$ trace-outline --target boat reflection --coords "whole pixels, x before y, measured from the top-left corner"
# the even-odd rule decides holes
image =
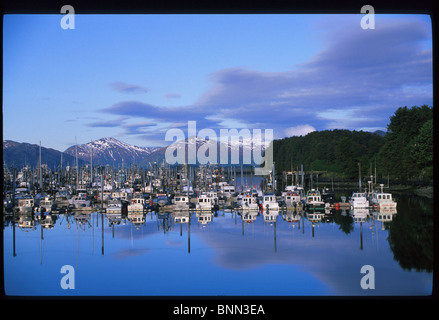
[[[232,225],[238,227],[237,223],[238,215],[241,219],[242,236],[245,236],[245,225],[252,225],[250,231],[253,237],[273,231],[274,252],[277,252],[277,236],[279,224],[287,223],[287,228],[302,228],[302,234],[306,233],[305,222],[310,223],[312,237],[315,238],[315,228],[322,224],[338,224],[340,229],[347,234],[352,233],[354,225],[359,224],[360,236],[360,249],[363,250],[363,224],[367,222],[372,233],[376,232],[375,222],[381,222],[382,231],[392,222],[396,214],[396,208],[383,210],[364,208],[357,208],[349,210],[341,210],[329,209],[324,211],[280,210],[250,210],[244,211],[240,210],[218,211],[151,211],[147,213],[143,212],[116,210],[105,213],[97,211],[91,212],[44,213],[36,213],[24,211],[15,211],[13,215],[6,215],[5,224],[12,223],[14,230],[14,238],[16,225],[20,230],[27,232],[36,231],[39,224],[41,230],[51,230],[62,225],[67,225],[66,231],[70,229],[71,224],[76,224],[77,232],[86,232],[89,228],[93,234],[94,224],[98,227],[101,222],[101,234],[102,254],[104,254],[104,240],[105,228],[111,228],[112,239],[115,238],[116,229],[129,225],[132,230],[147,230],[146,234],[150,234],[150,220],[156,224],[157,230],[166,234],[175,230],[183,237],[183,231],[187,229],[188,243],[188,254],[191,249],[191,225],[195,224],[208,233],[215,233],[227,219],[233,220]],[[205,228],[209,225],[216,225],[213,227]],[[14,239],[14,255],[16,254]],[[91,235],[92,242],[95,236]],[[260,228],[264,226],[263,233]],[[278,219],[279,215],[283,219]],[[194,215],[195,219],[191,219]]]
[[[202,227],[206,227],[207,224],[211,222],[214,214],[213,212],[197,212],[196,214],[197,218],[197,221]]]

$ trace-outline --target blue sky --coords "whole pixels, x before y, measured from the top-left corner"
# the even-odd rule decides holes
[[[86,15],[76,14],[74,30],[63,30],[60,25],[61,15],[4,15],[3,43],[3,139],[39,144],[40,139],[44,146],[64,151],[77,140],[82,143],[108,136],[139,146],[166,145],[165,132],[171,128],[187,129],[187,121],[197,121],[197,129],[244,128],[273,129],[275,138],[304,134],[311,131],[340,128],[366,131],[385,130],[391,116],[399,106],[433,104],[432,73],[432,34],[430,17],[425,15],[376,15],[375,29],[363,30],[360,25],[361,15]]]

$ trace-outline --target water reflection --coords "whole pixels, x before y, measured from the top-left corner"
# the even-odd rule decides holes
[[[397,210],[384,211],[366,209],[344,210],[328,209],[322,212],[289,210],[258,211],[176,212],[149,212],[75,213],[53,214],[16,213],[4,216],[5,253],[14,259],[35,248],[33,244],[36,235],[39,239],[39,264],[44,264],[45,248],[56,245],[49,243],[57,241],[66,248],[75,247],[76,267],[78,269],[80,252],[88,249],[93,257],[95,245],[100,247],[100,256],[116,256],[116,252],[128,238],[133,249],[135,240],[140,247],[136,254],[147,255],[156,250],[164,260],[174,261],[173,255],[164,248],[176,250],[183,246],[188,257],[199,256],[202,248],[208,248],[215,258],[215,264],[224,268],[243,269],[256,265],[273,264],[302,265],[312,272],[318,265],[328,263],[327,253],[336,252],[344,257],[344,250],[354,244],[357,252],[372,255],[377,252],[372,246],[387,246],[402,269],[420,272],[431,272],[433,265],[433,232],[432,205],[424,200],[409,197],[399,199]],[[359,256],[349,260],[337,259],[331,260],[331,268],[338,269],[350,264],[356,259],[362,264],[364,259]],[[53,255],[50,259],[58,259],[54,253],[49,251],[46,256]],[[377,260],[373,263],[390,263]],[[45,237],[53,233],[54,237]]]

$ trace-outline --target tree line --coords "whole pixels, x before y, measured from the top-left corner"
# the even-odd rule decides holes
[[[312,132],[304,136],[295,136],[273,141],[273,158],[276,165],[276,169],[279,174],[283,171],[296,170],[303,164],[305,171],[326,171],[326,175],[336,178],[351,179],[359,178],[359,172],[364,177],[377,173],[378,178],[395,180],[402,183],[415,182],[430,183],[433,178],[433,107],[424,105],[409,107],[399,107],[390,119],[385,136],[370,132],[340,129],[317,131]]]

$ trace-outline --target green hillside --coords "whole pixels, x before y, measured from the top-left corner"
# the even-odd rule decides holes
[[[312,132],[304,136],[296,136],[273,141],[273,155],[277,172],[286,171],[299,168],[302,163],[305,171],[327,171],[328,176],[339,178],[354,179],[358,178],[359,166],[360,162],[363,176],[368,176],[371,166],[375,171],[375,163],[378,177],[403,181],[427,181],[433,179],[433,108],[425,105],[420,107],[415,106],[411,108],[403,107],[398,109],[391,118],[385,135],[361,131],[354,131],[338,129]]]

